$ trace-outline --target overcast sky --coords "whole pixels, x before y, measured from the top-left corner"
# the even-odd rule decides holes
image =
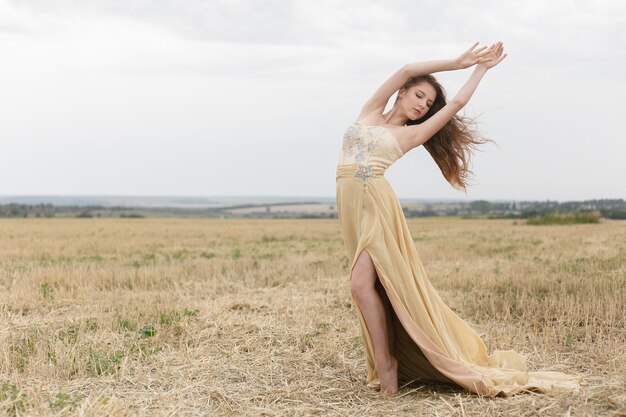
[[[454,58],[476,41],[486,45],[502,39],[508,58],[487,73],[463,114],[477,118],[483,133],[499,145],[487,145],[474,157],[474,186],[469,190],[468,199],[575,200],[598,198],[626,198],[626,139],[623,127],[626,91],[626,0],[435,1],[229,0],[0,0],[0,195],[254,195],[335,197],[335,171],[344,130],[376,87],[403,64],[422,60]],[[421,147],[405,155],[385,173],[399,198],[467,198],[447,184],[429,154]],[[468,69],[436,74],[451,98],[473,71]]]

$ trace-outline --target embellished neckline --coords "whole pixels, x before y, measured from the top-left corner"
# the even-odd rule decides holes
[[[375,125],[367,125],[362,123],[358,121],[355,121],[352,123],[357,124],[366,127],[380,128],[382,129],[390,135],[393,140],[393,141],[397,148],[400,152],[403,157],[404,153],[404,152],[400,146],[400,145],[397,139],[393,133],[387,128],[383,126]]]

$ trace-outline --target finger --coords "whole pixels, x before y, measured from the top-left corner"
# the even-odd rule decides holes
[[[470,51],[474,49],[479,43],[480,42],[475,42],[469,49]]]
[[[507,56],[506,54],[497,59],[495,63],[494,62],[493,66],[498,65],[501,61],[502,63],[503,59]]]

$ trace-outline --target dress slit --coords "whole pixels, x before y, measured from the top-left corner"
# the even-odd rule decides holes
[[[410,336],[396,311],[389,295],[387,287],[383,281],[387,276],[382,267],[377,265],[376,256],[366,245],[354,258],[354,265],[363,251],[367,251],[373,264],[376,275],[377,292],[381,298],[384,308],[388,331],[388,341],[390,345],[390,353],[395,356],[398,361],[398,381],[405,384],[417,381],[427,381],[446,384],[454,384],[454,382],[441,373],[430,363],[420,347]],[[359,305],[353,297],[354,304],[362,325],[361,330],[363,340],[369,348],[366,353],[368,364],[368,386],[378,387],[380,383],[374,360],[375,353],[368,328]],[[352,279],[353,267],[349,277]],[[415,361],[417,356],[419,360]]]

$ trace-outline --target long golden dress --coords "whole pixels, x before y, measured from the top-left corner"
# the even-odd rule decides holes
[[[369,126],[354,121],[345,132],[336,172],[336,187],[337,209],[345,246],[350,263],[348,278],[361,251],[367,250],[374,264],[378,276],[393,310],[388,310],[387,320],[392,329],[394,350],[392,354],[398,359],[398,376],[400,381],[420,380],[458,384],[470,391],[485,396],[508,395],[527,390],[544,392],[578,390],[580,377],[554,372],[527,372],[525,357],[513,351],[495,351],[489,356],[485,344],[478,334],[444,303],[429,281],[419,258],[398,199],[382,173],[404,154],[393,134],[383,126]],[[367,358],[367,384],[377,388],[380,384],[375,366],[373,345],[359,305],[354,302],[358,315]]]

